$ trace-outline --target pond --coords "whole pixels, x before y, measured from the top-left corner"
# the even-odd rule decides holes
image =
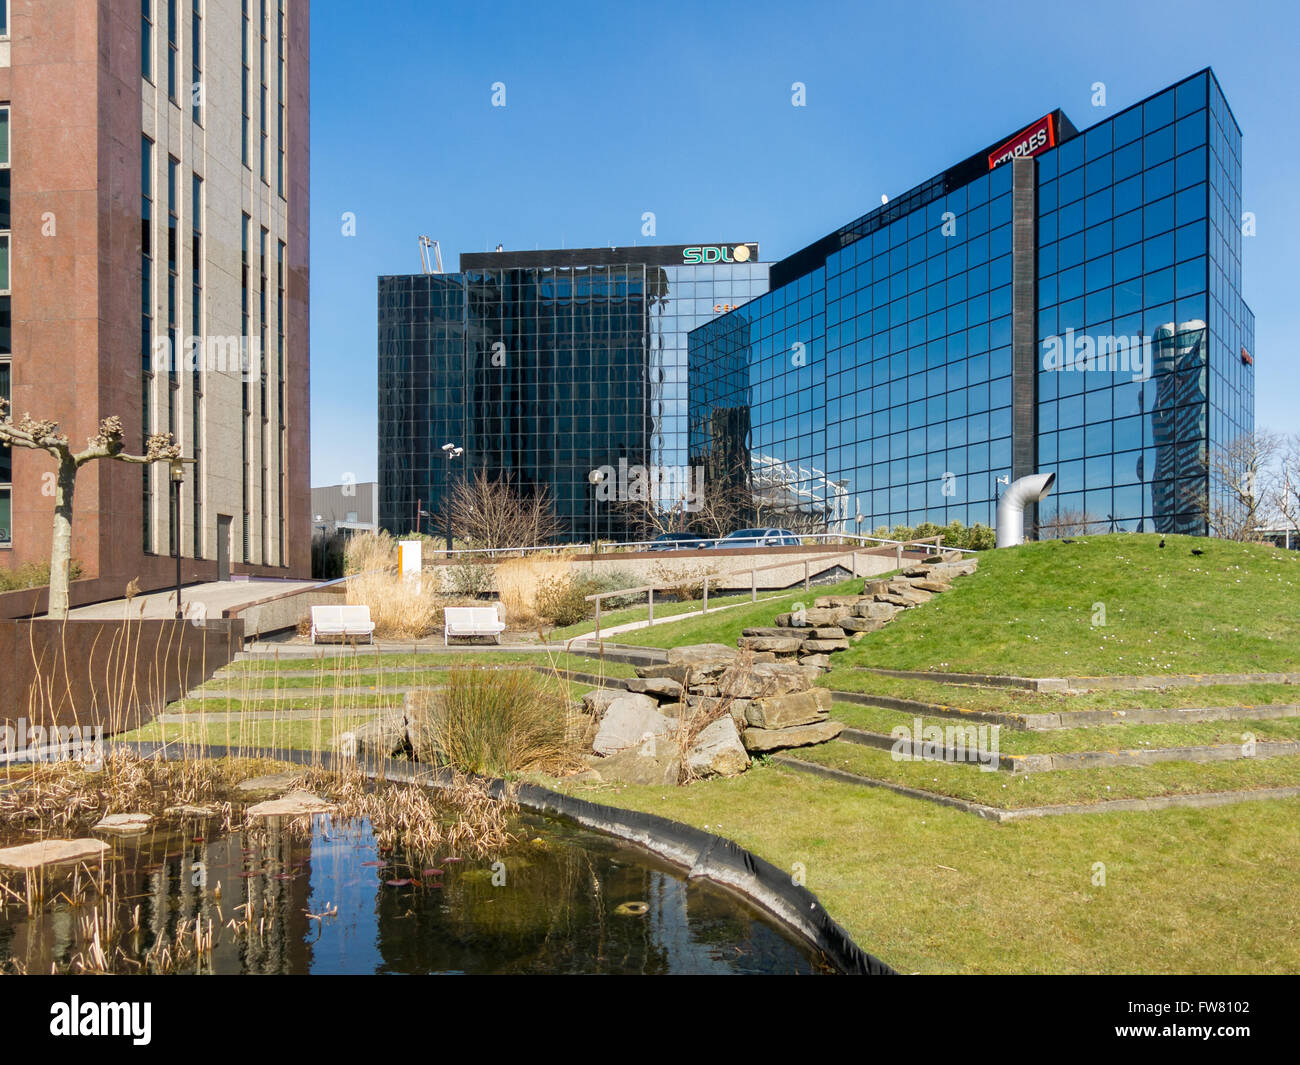
[[[408,861],[400,848],[384,854],[366,820],[337,821],[322,815],[294,829],[287,822],[223,832],[202,822],[173,823],[136,836],[114,839],[101,899],[92,894],[77,906],[60,897],[58,876],[48,884],[46,906],[34,916],[13,902],[0,912],[0,968],[36,973],[77,968],[98,928],[104,968],[116,972],[331,974],[518,973],[831,973],[815,950],[727,891],[701,881],[687,881],[683,873],[628,844],[554,820],[523,814],[512,819],[519,839],[497,857]]]

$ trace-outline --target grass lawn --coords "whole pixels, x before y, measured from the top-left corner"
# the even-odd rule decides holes
[[[1300,969],[1300,917],[1293,903],[1300,866],[1294,835],[1300,800],[1269,800],[1216,808],[1052,817],[1001,825],[873,788],[843,785],[768,765],[734,779],[678,788],[574,789],[585,798],[653,813],[719,832],[786,869],[805,866],[808,886],[863,947],[904,972],[1025,973],[1293,973]],[[1105,863],[1106,886],[1094,886],[1094,863]]]
[[[1180,723],[1172,713],[1170,724],[1122,724],[1071,729],[1032,731],[1001,728],[998,735],[1000,752],[1007,754],[1038,754],[1244,743],[1243,733],[1249,732],[1259,741],[1300,741],[1300,718],[1247,721]],[[896,725],[912,728],[917,716],[908,712],[836,702],[831,717],[855,728],[887,735]],[[950,727],[963,723],[948,719],[919,715],[924,726]]]
[[[324,716],[314,720],[258,720],[212,721],[162,724],[156,721],[114,738],[125,741],[182,742],[250,749],[292,748],[314,750],[332,750],[335,737],[358,726],[372,717],[359,713],[337,717]]]
[[[833,690],[882,695],[963,709],[1024,714],[1092,710],[1162,709],[1300,704],[1300,685],[1275,684],[1220,685],[1115,691],[1102,690],[1073,694],[1034,692],[1022,689],[986,687],[889,677],[854,668],[837,666],[818,680],[819,685]]]
[[[648,620],[648,607],[645,604],[614,610],[601,609],[601,630],[617,625]],[[546,637],[549,643],[561,642],[591,633],[595,625],[594,618],[575,624],[546,631]],[[657,600],[655,606],[655,619],[701,610],[703,605],[702,599],[677,602]],[[710,612],[717,606],[747,602],[752,598],[749,593],[721,596],[711,593],[709,601]],[[770,593],[760,593],[760,598]]]
[[[454,668],[458,666],[511,664],[561,668],[590,673],[603,672],[607,675],[634,675],[631,666],[598,658],[558,651],[546,652],[495,652],[357,653],[347,649],[332,653],[327,650],[313,657],[291,656],[249,659],[232,663],[224,668],[226,673],[281,673],[314,671],[329,674],[341,671],[372,673],[383,671],[403,671]]]
[[[720,643],[733,646],[745,628],[771,626],[776,615],[790,611],[794,603],[802,603],[810,607],[817,596],[846,595],[861,592],[864,579],[856,578],[832,585],[816,586],[810,591],[798,590],[745,606],[738,606],[715,615],[695,617],[616,636],[617,642],[642,646],[663,648],[703,643]]]
[[[311,672],[292,671],[284,673],[265,671],[215,676],[198,690],[247,692],[266,691],[307,691],[330,688],[346,688],[359,690],[441,684],[449,671],[462,667],[455,663],[445,663],[418,671],[394,670],[380,673],[351,671],[342,669],[324,669]],[[625,678],[635,676],[634,666],[615,663],[591,663],[588,668],[580,671],[596,676]],[[547,663],[536,663],[540,668],[549,669]]]
[[[822,745],[785,752],[797,758],[870,778],[1005,809],[1068,803],[1090,803],[1113,799],[1136,799],[1195,793],[1293,786],[1300,786],[1300,755],[1211,763],[1167,762],[1141,767],[1071,769],[1012,775],[1005,772],[983,772],[977,766],[929,761],[895,761],[889,751],[837,740]]]
[[[1072,543],[1047,541],[981,554],[978,572],[954,581],[953,588],[919,609],[909,610],[835,659],[838,665],[1047,676],[1300,671],[1300,552],[1195,537],[1169,536],[1163,551],[1155,534],[1120,534],[1082,538]],[[1104,608],[1105,625],[1094,625]]]

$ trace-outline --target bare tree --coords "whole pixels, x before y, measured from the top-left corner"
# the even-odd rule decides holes
[[[1222,539],[1245,541],[1256,539],[1260,531],[1268,526],[1269,508],[1278,498],[1276,462],[1283,443],[1277,433],[1262,430],[1243,435],[1228,443],[1213,449],[1210,465],[1210,496],[1208,518],[1210,533]]]
[[[1285,438],[1281,444],[1278,460],[1278,469],[1274,486],[1275,497],[1274,505],[1284,522],[1286,527],[1300,536],[1300,431]]]
[[[34,420],[27,412],[16,424],[10,417],[8,401],[0,397],[0,444],[48,452],[56,460],[58,467],[55,483],[55,502],[50,567],[48,616],[61,620],[67,616],[71,536],[76,476],[81,467],[97,460],[106,459],[144,465],[181,458],[181,450],[169,433],[153,434],[146,439],[144,456],[125,453],[122,422],[116,415],[101,420],[97,435],[88,439],[86,449],[73,451],[66,435],[59,433],[58,422]]]
[[[562,526],[556,515],[547,487],[543,485],[525,493],[517,487],[511,474],[492,479],[485,470],[478,470],[471,479],[456,482],[448,505],[450,522],[453,532],[475,547],[486,549],[533,546],[553,539],[561,533]]]

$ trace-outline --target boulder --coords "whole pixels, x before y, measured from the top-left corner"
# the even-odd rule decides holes
[[[593,749],[597,754],[610,755],[639,744],[647,733],[654,735],[667,735],[672,727],[667,717],[659,712],[657,702],[649,696],[638,694],[628,694],[612,702],[607,709],[593,743]]]
[[[778,729],[825,720],[831,707],[832,699],[830,691],[822,688],[816,688],[808,691],[751,700],[746,711],[746,721],[752,727],[764,729]]]
[[[676,786],[680,780],[681,756],[677,743],[670,739],[655,737],[606,757],[592,759],[593,771],[596,779],[607,782],[652,786]]]
[[[699,733],[687,756],[688,767],[698,776],[733,776],[743,772],[748,768],[749,760],[736,723],[730,715],[710,723]]]
[[[22,845],[0,849],[0,869],[31,871],[48,866],[56,866],[101,859],[110,846],[101,840],[89,839],[65,840],[51,839]]]
[[[814,723],[773,730],[748,727],[743,734],[742,741],[747,751],[757,753],[822,743],[835,738],[846,726],[841,722],[827,720]]]
[[[830,657],[826,654],[813,654],[809,655],[800,655],[799,660],[801,665],[814,667],[820,670],[828,670],[830,667]]]
[[[844,619],[841,623],[841,628],[844,632],[853,633],[860,633],[873,632],[883,627],[886,621],[873,619],[868,617],[852,617]],[[872,604],[876,605],[887,605],[885,604]]]
[[[684,685],[675,679],[664,677],[657,678],[643,678],[631,679],[627,681],[627,690],[632,693],[637,693],[649,695],[661,701],[676,700],[684,693]]]
[[[801,637],[790,637],[742,636],[738,641],[738,645],[741,649],[760,652],[772,652],[778,654],[792,654],[798,651],[803,641]]]
[[[905,595],[890,592],[876,595],[877,602],[889,604],[901,608],[908,608],[918,605],[923,601],[918,597],[924,593],[909,593]]]
[[[615,700],[626,693],[620,689],[601,688],[587,692],[582,698],[582,704],[584,711],[598,719],[603,716],[609,705]]]
[[[862,597],[854,594],[845,596],[829,596],[817,597],[814,601],[814,606],[818,608],[839,607],[851,607],[857,603]]]
[[[737,648],[720,644],[700,644],[668,649],[667,654],[668,665],[684,665],[690,668],[692,677],[701,678],[714,675],[721,672],[737,658]]]
[[[738,663],[720,676],[718,684],[719,696],[738,698],[752,698],[770,695],[779,695],[808,689],[820,675],[816,669],[791,662],[754,662],[749,664]]]
[[[219,812],[215,806],[209,805],[193,805],[185,804],[166,808],[164,812],[165,816],[186,819],[202,820],[217,816]]]
[[[804,641],[803,648],[806,652],[815,653],[826,653],[848,649],[848,642],[841,633],[840,639],[812,639]]]
[[[742,635],[748,637],[789,637],[791,634],[788,626],[786,627],[775,626],[771,627],[761,627],[747,628],[742,631]]]
[[[854,616],[856,617],[887,622],[895,616],[901,608],[890,603],[871,600],[861,602],[854,609]],[[846,628],[842,622],[841,627]]]
[[[951,584],[947,581],[930,578],[914,579],[910,582],[914,588],[933,593],[943,593],[951,590]]]
[[[889,581],[885,579],[876,579],[864,581],[864,597],[872,597],[889,592]]]
[[[237,790],[250,793],[280,791],[292,786],[298,780],[299,774],[292,772],[279,773],[252,778],[241,781],[237,786]]]
[[[684,664],[655,663],[655,664],[634,667],[637,678],[652,679],[670,679],[680,684],[687,683],[689,668]]]
[[[920,564],[907,567],[901,570],[901,576],[908,578],[925,578],[930,574],[933,567],[929,564]]]
[[[933,568],[930,577],[944,579],[952,579],[956,577],[973,574],[978,569],[978,561],[974,559],[946,562]]]
[[[370,757],[385,758],[409,754],[412,746],[408,733],[408,724],[406,714],[400,711],[387,711],[376,718],[362,723],[354,729],[339,736],[335,745],[337,749],[353,757]]]

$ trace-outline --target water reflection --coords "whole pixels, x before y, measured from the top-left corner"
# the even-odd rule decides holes
[[[404,853],[380,854],[367,824],[316,819],[309,833],[272,823],[266,828],[220,835],[193,824],[116,842],[110,868],[115,874],[117,934],[111,938],[114,971],[139,971],[150,948],[175,940],[177,928],[212,925],[212,950],[201,956],[179,957],[175,972],[254,973],[702,973],[825,972],[812,952],[719,888],[686,881],[680,873],[617,841],[538,818],[522,817],[525,840],[495,858],[458,860],[449,853],[433,864],[408,862]],[[79,924],[92,908],[59,902],[34,919],[12,908],[0,918],[0,960],[15,959],[30,973],[66,967],[84,946]],[[619,914],[618,906],[631,901],[648,904],[641,915]]]

